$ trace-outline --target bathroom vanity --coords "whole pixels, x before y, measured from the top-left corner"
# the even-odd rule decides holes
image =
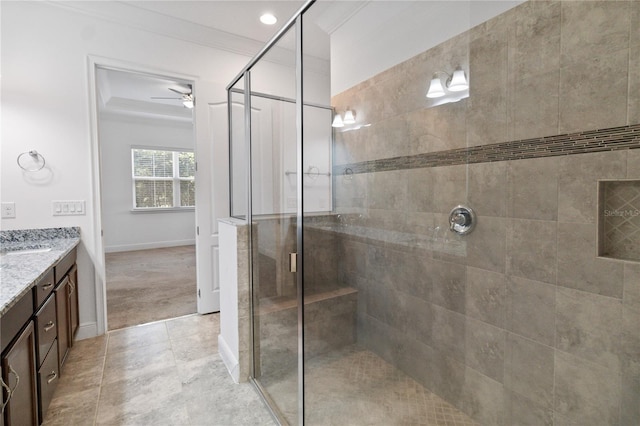
[[[80,241],[78,228],[54,228],[18,231],[4,231],[0,233],[0,335],[2,379],[2,425],[38,425],[42,422],[58,381],[78,327],[78,306],[76,248]]]

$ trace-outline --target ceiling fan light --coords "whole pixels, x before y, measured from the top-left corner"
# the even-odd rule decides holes
[[[186,99],[188,100],[184,100],[183,103],[184,107],[191,109],[194,108],[194,101],[190,99]]]

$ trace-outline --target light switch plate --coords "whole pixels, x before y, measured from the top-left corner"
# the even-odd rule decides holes
[[[16,218],[15,207],[15,203],[13,202],[2,202],[1,205],[1,217],[4,218]]]
[[[52,212],[53,216],[76,215],[85,215],[85,200],[65,200],[63,201],[52,201]]]

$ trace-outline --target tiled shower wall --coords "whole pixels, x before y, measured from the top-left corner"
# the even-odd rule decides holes
[[[640,264],[597,258],[597,179],[640,179],[640,139],[631,132],[630,143],[621,150],[531,158],[450,165],[411,162],[421,154],[592,130],[640,124],[640,1],[566,2],[534,1],[518,7],[333,97],[336,110],[354,109],[358,122],[372,125],[359,130],[336,134],[334,180],[337,213],[352,224],[394,232],[418,234],[444,247],[456,243],[465,247],[461,256],[431,244],[428,249],[344,238],[341,243],[341,280],[358,289],[358,340],[484,424],[533,424],[628,425],[640,423]],[[470,98],[454,103],[427,109],[425,94],[433,71],[452,71],[458,64],[468,71]],[[459,238],[447,230],[447,213],[458,204],[468,204],[479,215],[476,230]],[[384,172],[362,166],[397,157],[406,157]],[[353,175],[342,175],[347,167],[356,171]]]

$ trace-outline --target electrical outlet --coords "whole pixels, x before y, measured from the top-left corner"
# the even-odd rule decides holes
[[[2,202],[1,205],[1,217],[4,218],[16,218],[15,207],[15,203],[13,202]]]
[[[78,201],[52,201],[52,212],[53,216],[74,215],[85,215],[85,200],[80,200]]]

